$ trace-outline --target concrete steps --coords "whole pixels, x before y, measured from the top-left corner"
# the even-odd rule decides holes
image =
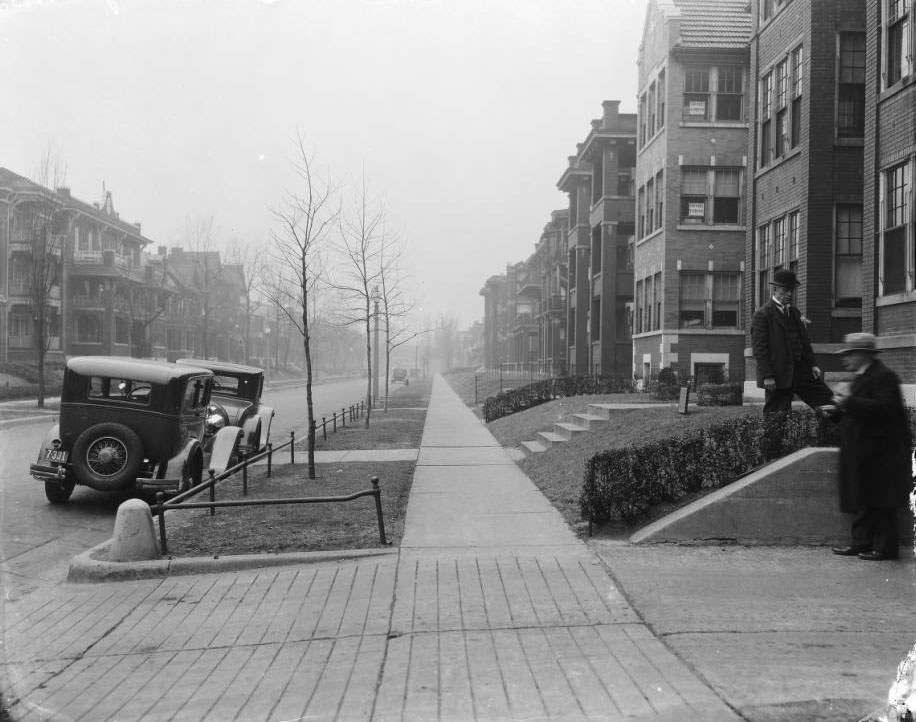
[[[576,413],[569,416],[577,424],[591,431],[594,427],[598,427],[608,422],[609,418],[605,416],[587,413]]]
[[[566,422],[558,422],[554,424],[554,432],[559,435],[564,437],[568,441],[578,434],[580,434],[588,431],[587,427],[572,423]]]
[[[531,441],[522,441],[521,443],[525,456],[529,456],[535,454],[546,452],[547,447],[539,441]]]
[[[543,432],[538,432],[538,441],[547,448],[549,448],[556,444],[566,443],[569,439],[555,432],[545,431]]]

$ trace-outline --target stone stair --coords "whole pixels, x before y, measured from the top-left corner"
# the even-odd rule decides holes
[[[529,456],[545,452],[554,445],[566,443],[579,434],[586,433],[598,429],[609,421],[613,410],[636,408],[645,408],[651,406],[672,406],[670,403],[594,403],[588,404],[585,412],[568,414],[568,421],[555,422],[553,430],[538,432],[536,440],[522,441],[521,446],[525,456]]]

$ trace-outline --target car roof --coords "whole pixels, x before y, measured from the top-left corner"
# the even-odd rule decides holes
[[[178,379],[201,374],[212,375],[209,369],[192,366],[188,364],[180,366],[169,362],[125,357],[91,356],[78,356],[69,358],[66,367],[83,376],[95,375],[116,377],[123,376],[138,380],[146,380],[156,383],[166,383],[173,379]]]
[[[176,360],[176,364],[183,365],[196,366],[208,369],[216,373],[234,373],[257,374],[264,374],[263,369],[245,365],[215,360],[211,361],[193,358],[182,358]]]

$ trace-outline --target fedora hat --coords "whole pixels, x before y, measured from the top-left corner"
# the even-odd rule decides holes
[[[868,352],[874,354],[879,352],[877,345],[877,339],[873,334],[865,332],[856,332],[845,335],[843,341],[844,346],[837,353],[842,354],[854,352]]]
[[[772,286],[778,286],[786,288],[795,288],[801,285],[793,271],[786,269],[781,269],[774,272],[773,279],[768,283]]]

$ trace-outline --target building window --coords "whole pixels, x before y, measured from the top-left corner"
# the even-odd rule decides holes
[[[799,46],[778,62],[772,70],[761,77],[760,84],[760,122],[759,129],[760,167],[766,167],[776,158],[784,156],[788,150],[797,146],[800,139],[803,60],[802,48]]]
[[[593,276],[602,273],[602,252],[603,248],[602,235],[602,228],[600,225],[592,228],[591,239],[591,270]]]
[[[652,321],[653,323],[652,330],[659,330],[661,326],[662,288],[662,277],[660,272],[653,276],[653,316]]]
[[[740,223],[741,183],[741,171],[736,168],[708,168],[684,167],[680,170],[682,174],[681,193],[680,222],[687,224],[723,224],[734,225]],[[709,195],[710,183],[712,188],[712,196]]]
[[[683,102],[684,119],[690,121],[704,121],[710,119],[709,104],[710,100],[709,83],[710,67],[686,68]]]
[[[639,112],[639,143],[640,147],[645,146],[647,139],[646,127],[647,121],[646,93],[645,93],[640,97]]]
[[[684,122],[699,121],[742,121],[744,113],[744,81],[743,68],[736,66],[696,66],[685,69],[685,80],[683,100],[683,118]],[[710,78],[716,78],[715,86],[711,85]]]
[[[905,292],[907,288],[907,279],[911,274],[913,256],[912,251],[908,251],[906,242],[908,217],[907,204],[907,197],[910,184],[910,172],[909,163],[904,163],[884,172],[882,179],[884,184],[883,201],[884,205],[881,256],[881,283],[882,295]]]
[[[790,144],[792,148],[797,147],[800,141],[801,125],[801,103],[803,88],[803,50],[800,45],[791,52],[792,68],[792,91],[791,114],[791,131]]]
[[[656,130],[656,114],[657,110],[656,99],[656,87],[655,83],[652,83],[649,88],[646,103],[648,115],[647,124],[647,135],[650,139],[654,134]]]
[[[640,187],[638,191],[638,225],[637,234],[639,238],[643,238],[646,234],[645,223],[645,187]]]
[[[646,227],[647,233],[652,233],[656,228],[654,217],[654,210],[655,196],[654,179],[649,179],[646,184]]]
[[[680,217],[682,223],[704,223],[706,215],[707,185],[707,168],[682,167],[681,172],[681,202]]]
[[[862,299],[862,242],[863,238],[862,205],[838,205],[836,209],[835,274],[835,306],[840,307],[861,307]]]
[[[680,271],[680,294],[679,325],[683,328],[696,328],[705,326],[706,286],[706,273],[694,271]]]
[[[129,344],[129,320],[127,316],[116,315],[115,320],[115,343],[120,344]]]
[[[738,169],[718,168],[713,171],[714,175],[713,224],[738,224],[740,207],[740,173]]]
[[[31,314],[27,311],[18,312],[12,310],[8,318],[8,339],[10,347],[23,348],[30,348],[32,344],[31,327],[32,329]]]
[[[740,271],[732,272],[713,272],[712,277],[712,327],[737,328],[739,323]]]
[[[885,87],[889,87],[911,73],[911,44],[909,18],[910,0],[887,0],[887,18],[884,29],[885,35]]]
[[[101,330],[102,326],[100,316],[96,314],[81,313],[76,316],[76,325],[75,334],[77,343],[102,343],[102,335]]]
[[[743,69],[739,67],[718,67],[718,81],[716,99],[716,119],[720,121],[741,121],[743,117],[743,99],[744,95],[743,84]]]
[[[785,251],[786,225],[786,219],[783,217],[775,220],[773,224],[773,263],[774,269],[778,269],[782,267],[785,261],[784,255]]]
[[[756,236],[755,263],[757,274],[757,306],[762,305],[769,299],[769,290],[770,248],[770,228],[768,223],[758,227]]]
[[[663,226],[664,189],[664,171],[660,171],[656,176],[655,181],[655,220],[656,228],[662,228]]]
[[[761,79],[760,96],[760,115],[761,119],[759,145],[760,149],[760,167],[766,167],[771,161],[773,156],[772,139],[772,90],[773,78],[772,73],[768,73]]]
[[[788,214],[788,241],[789,249],[790,269],[796,271],[799,248],[799,211],[794,211]]]
[[[576,253],[575,249],[570,249],[568,256],[568,286],[570,290],[574,290],[576,288],[577,272]]]
[[[855,137],[864,137],[865,70],[865,33],[855,33],[841,33],[839,40],[839,62],[837,114],[837,136],[843,138]]]
[[[594,342],[600,340],[601,334],[601,298],[592,298],[591,307],[590,324],[591,340]]]
[[[665,71],[663,70],[659,73],[657,85],[657,99],[658,103],[657,120],[657,124],[659,129],[663,128],[665,123]]]

